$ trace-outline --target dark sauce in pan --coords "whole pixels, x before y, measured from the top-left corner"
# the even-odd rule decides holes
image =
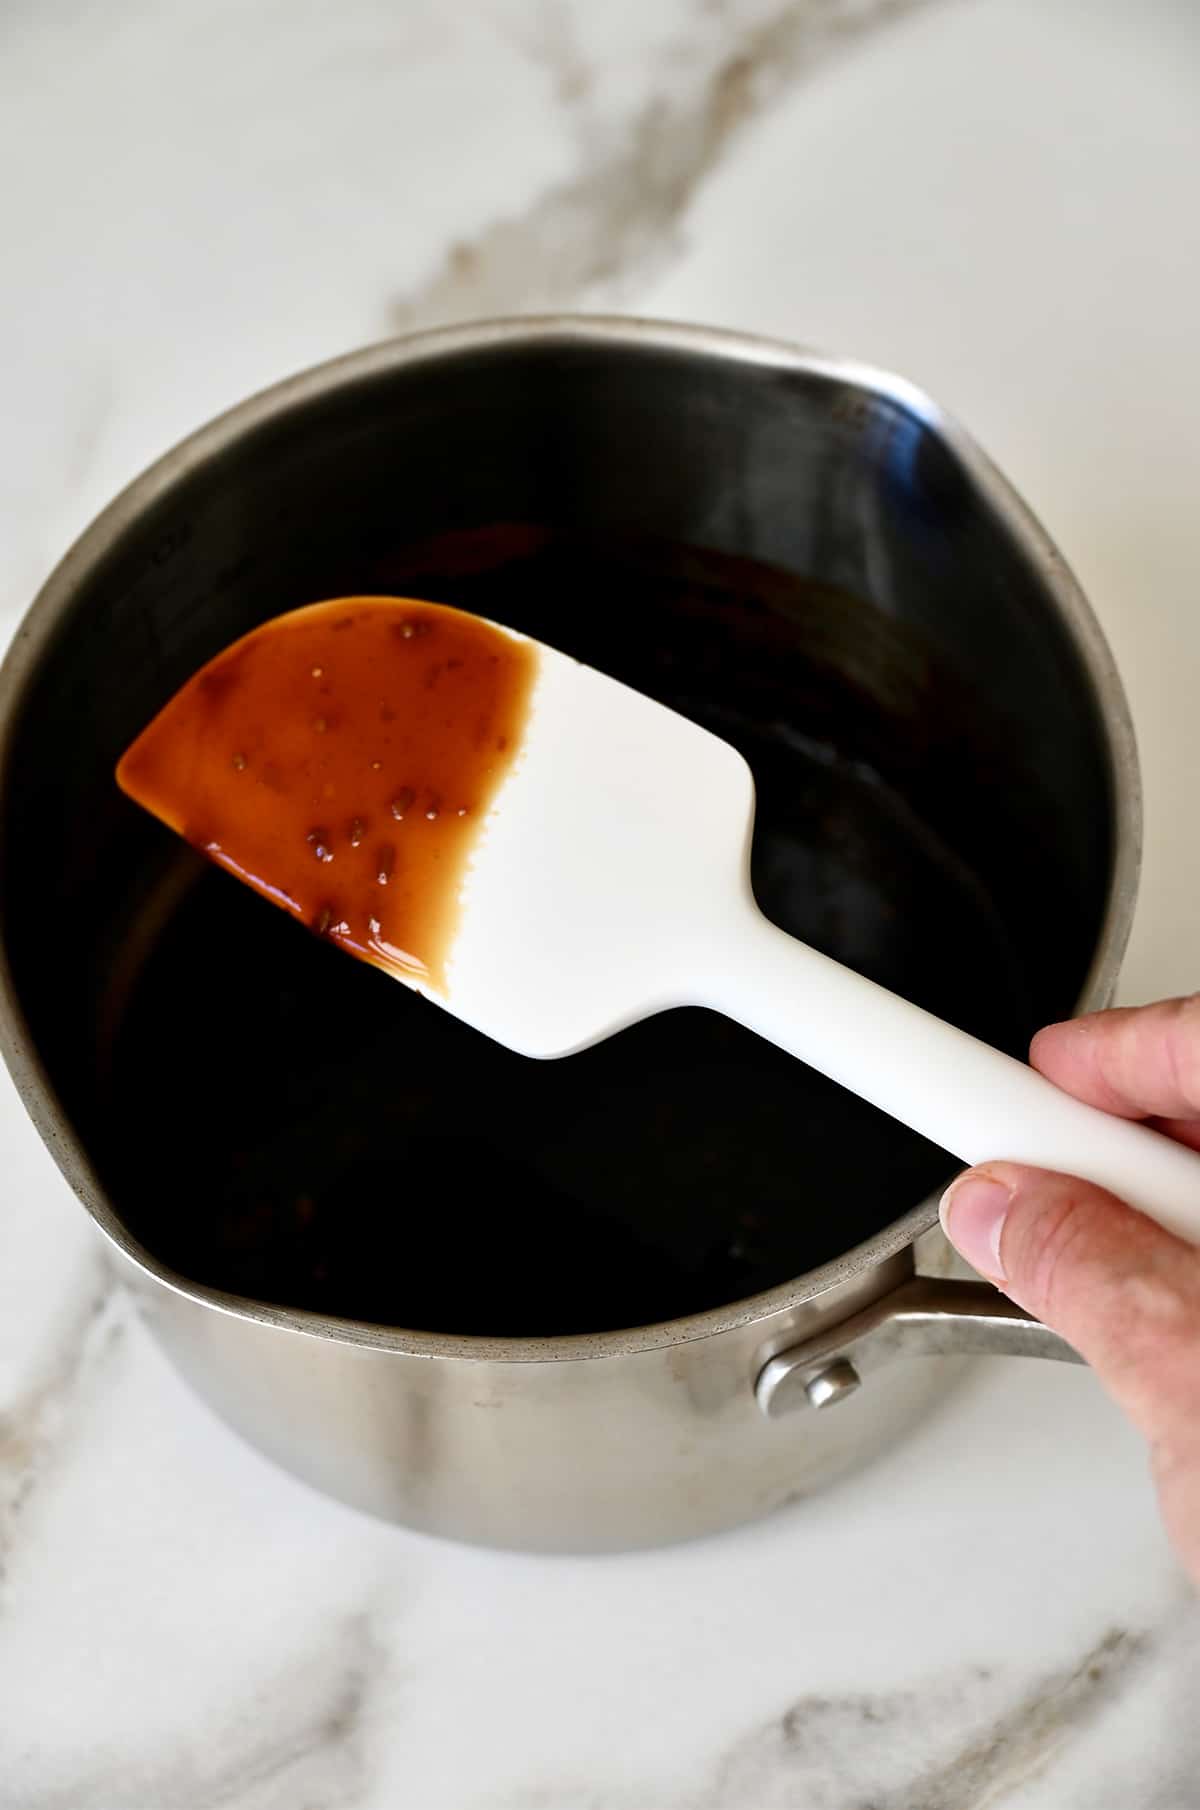
[[[700,1009],[669,1012],[567,1060],[539,1063],[513,1056],[282,915],[163,834],[141,924],[132,926],[111,1002],[105,1122],[96,1135],[103,1175],[136,1237],[182,1274],[249,1297],[375,1322],[458,1334],[553,1335],[634,1325],[700,1311],[782,1282],[850,1248],[938,1187],[954,1168],[947,1155],[733,1023]],[[694,716],[741,748],[754,770],[759,799],[752,872],[761,906],[780,925],[989,1040],[1019,1051],[1034,1025],[1022,967],[987,890],[941,823],[945,788],[969,788],[968,744],[952,723],[953,700],[912,635],[860,601],[769,568],[678,548],[627,548],[568,541],[522,524],[443,539],[354,572],[356,589],[431,597],[492,617],[560,646]]]

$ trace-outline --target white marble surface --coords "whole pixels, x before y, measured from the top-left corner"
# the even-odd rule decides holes
[[[1025,491],[1080,572],[1122,662],[1142,739],[1148,798],[1146,883],[1124,985],[1130,999],[1198,983],[1200,856],[1190,779],[1200,762],[1200,360],[1200,18],[1190,0],[799,0],[344,0],[336,7],[281,0],[123,0],[105,7],[9,0],[0,19],[0,346],[0,616],[7,631],[71,536],[119,484],[179,434],[265,380],[398,327],[487,312],[599,304],[764,329],[901,368],[961,414]],[[543,1561],[458,1549],[369,1522],[307,1493],[239,1444],[182,1387],[107,1280],[87,1227],[4,1083],[0,1084],[0,1791],[1,1810],[885,1810],[1189,1810],[1200,1803],[1200,1616],[1164,1549],[1139,1448],[1086,1373],[1012,1363],[985,1365],[905,1447],[843,1487],[765,1524],[685,1549],[604,1561]]]

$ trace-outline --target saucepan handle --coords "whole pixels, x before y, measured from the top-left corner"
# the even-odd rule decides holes
[[[804,1408],[826,1409],[852,1394],[871,1372],[901,1358],[932,1355],[1014,1355],[1083,1363],[1083,1359],[1062,1337],[1012,1303],[988,1283],[915,1276],[836,1327],[781,1350],[766,1362],[755,1381],[756,1396],[762,1412],[771,1419]]]

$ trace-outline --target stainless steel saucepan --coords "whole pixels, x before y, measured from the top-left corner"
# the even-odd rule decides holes
[[[619,558],[691,586],[689,607],[650,620],[619,587],[560,584],[558,632],[536,631],[595,660],[606,635],[626,647],[633,673],[724,732],[735,701],[739,718],[809,775],[794,799],[779,777],[763,790],[763,815],[801,809],[814,819],[814,852],[806,869],[820,920],[803,926],[832,952],[869,970],[920,943],[923,984],[967,1022],[984,994],[1012,1007],[1011,1041],[1035,1024],[1109,999],[1134,908],[1141,808],[1129,713],[1106,644],[1070,572],[1034,519],[967,435],[909,384],[857,365],[700,328],[587,317],[485,323],[377,346],[286,381],[195,433],[118,497],[53,572],[12,644],[0,678],[0,1034],[20,1094],[178,1368],[228,1422],[275,1459],[330,1494],[406,1524],[468,1540],[537,1550],[620,1548],[702,1535],[819,1488],[901,1436],[972,1352],[1073,1359],[1058,1338],[986,1287],[960,1275],[936,1225],[936,1185],[952,1171],[934,1152],[919,1164],[844,1146],[860,1205],[841,1199],[836,1166],[812,1173],[815,1127],[797,1110],[789,1176],[796,1212],[825,1228],[807,1268],[746,1255],[756,1216],[729,1193],[730,1226],[716,1288],[650,1323],[598,1328],[577,1306],[583,1265],[549,1250],[526,1287],[540,1315],[512,1325],[475,1270],[468,1210],[450,1174],[439,1209],[460,1234],[439,1247],[438,1306],[416,1331],[323,1294],[320,1263],[303,1288],[275,1284],[270,1228],[255,1247],[257,1268],[208,1262],[202,1206],[175,1210],[204,1162],[204,1124],[222,1125],[219,1073],[189,1144],[163,1131],[192,1045],[192,1018],[165,1014],[154,1129],[136,1138],[137,1103],[122,1099],[114,1028],[146,954],[195,872],[167,866],[157,831],[117,794],[111,771],[119,753],[171,691],[210,654],[276,609],[455,569],[463,584],[550,541],[568,548],[564,575]],[[903,889],[922,862],[944,875],[1000,955],[964,966],[940,931],[906,923]],[[624,1194],[602,1112],[579,1134],[592,1202]],[[526,1143],[557,1162],[559,1118],[579,1101],[530,1113]],[[495,1210],[518,1226],[522,1185],[496,1171]],[[766,909],[780,882],[766,845],[754,877]],[[653,1091],[652,1062],[628,1096],[635,1117]],[[229,1024],[252,1064],[255,1023]],[[885,847],[892,867],[870,893],[871,863]]]

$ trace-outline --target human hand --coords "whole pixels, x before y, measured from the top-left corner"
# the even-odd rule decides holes
[[[1003,1162],[989,1162],[960,1176],[943,1197],[941,1213],[946,1234],[969,1263],[1075,1347],[1149,1442],[1156,1486],[1167,1531],[1192,1578],[1200,1585],[1200,1252],[1098,1188],[1074,1178]],[[1140,1007],[1117,1009],[1050,1026],[1036,1035],[1030,1053],[1032,1064],[1062,1089],[1110,1113],[1149,1121],[1173,1138],[1200,1150],[1200,995]]]

